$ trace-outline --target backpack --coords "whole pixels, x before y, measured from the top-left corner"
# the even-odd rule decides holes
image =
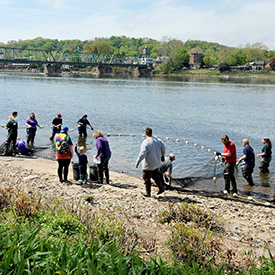
[[[70,152],[70,147],[68,143],[68,136],[66,136],[64,140],[63,138],[60,143],[60,146],[58,146],[58,152],[59,154],[64,155]]]

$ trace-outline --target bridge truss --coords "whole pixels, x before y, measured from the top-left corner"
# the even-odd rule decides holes
[[[51,52],[42,50],[34,49],[26,49],[7,47],[0,47],[0,63],[7,63],[38,64],[72,65],[95,66],[111,66],[130,67],[128,66],[137,67],[146,67],[146,64],[141,64],[138,57],[127,56],[107,54],[85,53],[58,52],[58,51]]]

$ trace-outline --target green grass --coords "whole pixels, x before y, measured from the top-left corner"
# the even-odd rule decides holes
[[[202,257],[209,248],[205,245],[210,239],[212,231],[219,231],[220,227],[208,213],[193,205],[183,204],[176,206],[171,205],[170,211],[162,213],[160,218],[162,222],[174,224],[169,245],[171,246],[175,256],[172,260],[165,261],[159,256],[142,258],[136,250],[138,237],[137,232],[126,229],[122,218],[117,219],[113,213],[103,210],[101,214],[96,214],[85,209],[76,209],[76,205],[69,205],[59,199],[42,202],[41,198],[15,192],[10,188],[0,190],[0,274],[113,274],[124,275],[157,274],[169,275],[180,274],[193,275],[200,274],[204,275],[247,274],[255,275],[262,274],[275,274],[275,262],[271,254],[269,259],[263,259],[257,268],[253,267],[247,270],[235,268],[228,269],[226,263],[218,265],[211,264],[210,258]],[[186,221],[194,226],[189,227],[185,226]]]

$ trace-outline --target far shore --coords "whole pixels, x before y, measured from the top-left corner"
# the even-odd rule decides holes
[[[164,77],[174,76],[172,77],[200,77],[205,78],[214,77],[226,79],[233,78],[247,78],[270,79],[275,79],[275,72],[250,71],[244,72],[237,72],[227,71],[218,74],[214,71],[203,69],[202,70],[198,69],[199,70],[187,70],[183,72],[178,73],[166,74],[153,74],[154,78],[159,76]],[[2,68],[0,68],[0,72],[19,73],[36,74],[45,75],[44,73],[39,71],[35,69],[28,70],[24,69],[18,69],[14,70]],[[98,74],[92,71],[79,70],[75,71],[61,72],[61,74],[55,74],[58,75],[86,75],[84,74],[98,76]],[[106,75],[127,76],[137,77],[132,75],[127,72],[125,73],[121,72],[117,73],[106,74]]]

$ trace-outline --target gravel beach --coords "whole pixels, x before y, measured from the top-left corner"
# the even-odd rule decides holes
[[[92,196],[94,200],[93,208],[106,209],[115,213],[118,208],[121,212],[128,217],[128,222],[138,228],[139,232],[147,236],[151,234],[157,239],[156,245],[159,255],[167,250],[165,243],[170,233],[169,226],[158,222],[159,211],[168,209],[168,202],[180,203],[184,201],[198,203],[201,207],[210,211],[224,219],[225,232],[223,238],[223,245],[230,249],[241,252],[248,251],[252,251],[255,256],[268,256],[268,252],[264,248],[267,243],[272,253],[275,254],[275,247],[274,243],[275,231],[275,208],[271,206],[260,205],[256,205],[249,202],[206,196],[189,192],[180,192],[176,190],[169,190],[158,196],[156,187],[152,187],[152,198],[146,198],[141,195],[141,191],[145,190],[142,178],[136,177],[114,172],[110,172],[110,177],[111,183],[101,185],[90,181],[86,184],[80,185],[73,178],[73,170],[71,165],[69,172],[69,184],[60,183],[57,174],[57,162],[55,161],[33,157],[25,158],[19,156],[15,157],[0,157],[0,188],[11,187],[19,191],[26,193],[34,193],[41,194],[45,197],[61,197],[67,200],[76,201],[86,204],[85,197]]]

